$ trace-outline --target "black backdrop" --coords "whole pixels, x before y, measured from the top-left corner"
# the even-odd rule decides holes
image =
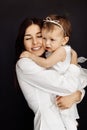
[[[14,78],[14,69],[15,49],[15,41],[18,29],[21,22],[26,16],[30,16],[30,17],[34,16],[43,18],[43,17],[48,15],[52,13],[60,14],[64,14],[68,15],[72,23],[73,30],[73,34],[71,38],[71,43],[72,47],[76,50],[79,56],[83,56],[87,57],[87,50],[86,52],[87,46],[87,4],[86,0],[42,0],[44,1],[38,0],[31,0],[33,1],[27,0],[2,0],[4,1],[0,1],[0,130],[32,130],[33,128],[33,113],[29,108],[25,100],[19,87],[15,87]],[[82,130],[87,129],[86,123],[87,117],[87,94],[85,94],[84,100],[78,105],[78,109],[80,114],[81,119],[78,121],[80,122],[79,126],[79,130]],[[86,63],[82,65],[87,68],[87,63]]]

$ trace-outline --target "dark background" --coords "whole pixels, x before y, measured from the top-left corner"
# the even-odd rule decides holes
[[[14,69],[15,49],[15,42],[19,26],[23,19],[28,16],[32,17],[34,16],[43,18],[43,17],[53,13],[56,14],[66,14],[69,18],[71,21],[73,29],[73,33],[71,39],[71,46],[77,51],[78,55],[78,56],[82,56],[87,57],[87,8],[87,4],[86,0],[42,0],[44,1],[38,0],[2,0],[4,1],[0,1],[0,130],[32,130],[33,126],[33,113],[29,108],[24,98],[20,89],[20,88],[15,85],[14,76]],[[84,99],[78,106],[78,108],[80,116],[79,125],[79,130],[83,130],[87,129],[86,121],[87,119],[87,95],[86,93]],[[87,62],[82,65],[87,68]]]

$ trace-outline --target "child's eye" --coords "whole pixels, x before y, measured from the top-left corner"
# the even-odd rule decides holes
[[[43,40],[46,40],[45,36],[44,38],[43,36]]]
[[[51,39],[51,41],[56,41],[53,39]]]

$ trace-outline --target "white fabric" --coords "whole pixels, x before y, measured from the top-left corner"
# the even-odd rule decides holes
[[[78,63],[83,63],[87,61],[87,58],[83,57],[78,57]]]
[[[16,65],[16,71],[19,83],[23,93],[30,107],[34,112],[35,113],[34,126],[34,130],[66,130],[64,122],[65,121],[72,120],[70,121],[71,123],[75,119],[79,118],[77,110],[76,105],[74,105],[69,109],[62,111],[61,112],[55,104],[55,96],[58,95],[67,95],[73,92],[77,89],[77,83],[79,83],[76,80],[72,82],[71,79],[64,83],[65,89],[64,86],[63,88],[61,83],[63,82],[64,76],[63,76],[53,69],[54,70],[46,70],[43,68],[34,63],[32,60],[25,58],[23,58],[19,60]],[[74,77],[78,75],[79,71],[78,70],[76,66],[76,68],[71,65],[71,67],[74,69],[70,72],[73,72],[77,71],[77,72],[74,76],[74,73],[73,73]],[[63,114],[66,118],[66,120],[63,120],[65,119],[60,117],[62,117]],[[67,128],[69,127],[66,123],[67,130],[71,130]],[[68,74],[70,78],[70,74],[68,72]],[[74,126],[76,126],[76,123],[74,123]],[[71,124],[71,128],[73,128]],[[76,85],[76,88],[73,87],[75,87]],[[77,129],[72,129],[75,130]]]

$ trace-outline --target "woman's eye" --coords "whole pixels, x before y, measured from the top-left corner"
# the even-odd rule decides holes
[[[42,38],[42,35],[36,37],[41,38]]]

